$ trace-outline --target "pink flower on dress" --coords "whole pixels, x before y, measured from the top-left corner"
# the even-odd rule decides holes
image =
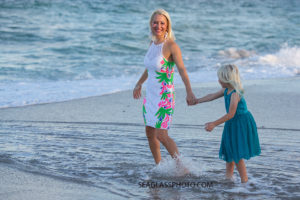
[[[167,88],[170,89],[174,89],[174,85],[167,85]]]
[[[174,86],[175,85],[171,85],[165,84],[163,81],[161,85],[161,90],[160,95],[164,94],[162,93],[173,92]]]
[[[162,94],[167,92],[167,85],[163,84],[165,83],[163,81],[161,85],[161,90],[160,95],[162,95]]]
[[[146,98],[144,98],[143,103],[145,106],[146,102]]]
[[[168,128],[168,124],[169,120],[170,120],[169,115],[165,115],[167,116],[165,118],[161,125],[163,129],[164,127],[164,129]]]
[[[167,70],[164,70],[162,67],[160,71],[162,73],[167,73]]]
[[[160,107],[164,107],[162,108],[168,109],[172,107],[171,101],[167,99],[163,101],[162,101],[157,105]]]

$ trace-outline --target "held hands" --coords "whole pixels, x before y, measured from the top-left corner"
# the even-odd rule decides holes
[[[191,106],[189,105],[193,105],[197,104],[197,100],[195,96],[192,92],[188,93],[187,94],[186,100],[188,105]]]
[[[205,130],[209,132],[210,132],[215,128],[215,124],[213,122],[209,122],[205,124]]]
[[[139,99],[141,97],[141,93],[142,87],[140,84],[137,84],[134,89],[133,92],[133,98],[135,99]]]

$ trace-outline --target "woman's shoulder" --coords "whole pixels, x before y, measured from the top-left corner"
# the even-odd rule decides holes
[[[170,39],[171,40],[167,40],[164,45],[171,51],[175,51],[173,50],[177,51],[175,50],[180,50],[180,49],[176,42],[175,41]]]
[[[170,46],[168,47],[177,46],[175,45],[179,46],[177,44],[174,40],[170,39],[169,39],[165,41],[165,45]]]

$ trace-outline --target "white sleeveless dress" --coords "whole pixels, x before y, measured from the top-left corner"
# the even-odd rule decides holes
[[[143,109],[143,114],[145,126],[148,126],[160,129],[169,129],[171,124],[172,119],[172,115],[174,111],[175,102],[174,97],[174,85],[173,81],[174,73],[174,62],[169,62],[164,58],[162,54],[162,50],[164,43],[157,44],[157,45],[152,42],[144,59],[144,63],[146,68],[148,72],[148,78],[146,84],[146,94],[144,98]]]

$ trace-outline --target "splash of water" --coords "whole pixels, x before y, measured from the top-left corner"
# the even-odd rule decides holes
[[[289,47],[288,44],[284,44],[280,50],[274,54],[268,54],[260,57],[259,60],[262,64],[267,64],[271,66],[278,67],[285,67],[294,68],[296,74],[299,73],[300,67],[300,48],[295,46],[293,47]]]
[[[190,176],[194,176],[198,177],[203,176],[205,167],[205,165],[201,165],[198,163],[189,158],[185,157],[182,155],[178,156],[178,159],[173,159],[169,157],[163,160],[156,166],[151,171],[157,175],[164,177],[175,177]]]

